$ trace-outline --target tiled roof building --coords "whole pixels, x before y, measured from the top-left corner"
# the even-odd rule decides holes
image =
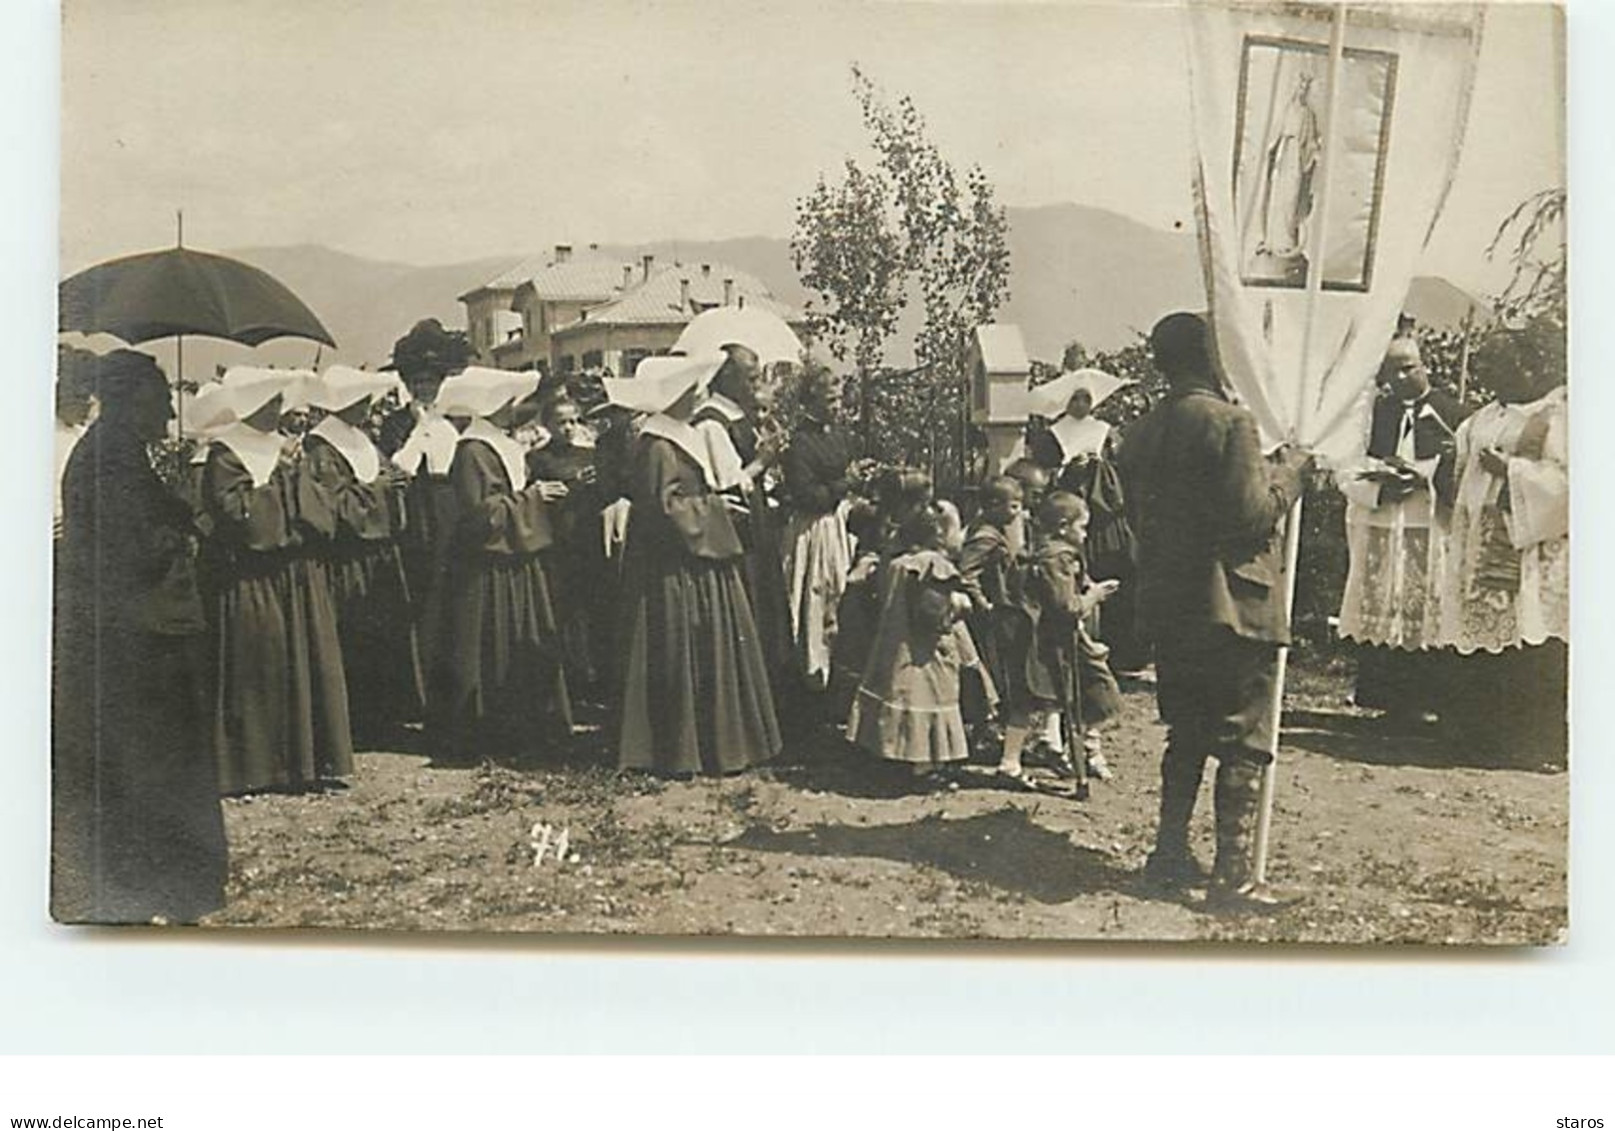
[[[599,367],[624,376],[631,375],[640,358],[670,350],[688,322],[703,311],[725,305],[758,306],[794,322],[800,315],[774,297],[765,284],[752,275],[724,264],[674,264],[651,270],[641,284],[613,300],[584,310],[576,320],[550,330],[551,363],[559,373]]]
[[[801,316],[774,297],[765,284],[753,275],[721,263],[657,265],[653,256],[644,255],[634,264],[598,252],[592,245],[588,252],[574,256],[570,247],[559,244],[547,258],[526,260],[459,298],[467,307],[471,337],[479,362],[510,368],[538,367],[560,372],[599,367],[621,375],[630,375],[641,358],[670,349],[689,320],[706,309],[732,304],[763,307],[794,323]]]
[[[593,246],[577,256],[569,245],[557,245],[549,255],[527,259],[458,298],[466,306],[470,338],[479,362],[486,364],[498,363],[510,368],[525,368],[547,356],[545,340],[548,332],[532,324],[557,325],[576,317],[580,310],[619,297],[631,282],[632,267],[601,253]],[[514,311],[519,334],[508,315]],[[530,292],[524,304],[520,304],[524,292]]]

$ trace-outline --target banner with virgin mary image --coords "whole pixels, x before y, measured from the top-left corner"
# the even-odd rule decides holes
[[[1185,9],[1195,145],[1195,188],[1202,263],[1221,364],[1233,391],[1253,410],[1269,443],[1295,440],[1338,462],[1361,448],[1378,365],[1456,170],[1461,152],[1481,28],[1479,5],[1274,3],[1212,0]],[[1340,19],[1339,65],[1331,68],[1331,44]],[[1331,73],[1339,88],[1331,99]]]
[[[1324,147],[1322,97],[1327,88],[1328,49],[1306,41],[1252,36],[1246,40],[1242,54],[1234,173],[1242,258],[1241,278],[1248,285],[1306,287]],[[1367,290],[1371,280],[1380,206],[1383,170],[1397,76],[1397,56],[1388,52],[1353,50],[1343,53],[1334,168],[1330,172],[1331,213],[1323,241],[1323,288]]]

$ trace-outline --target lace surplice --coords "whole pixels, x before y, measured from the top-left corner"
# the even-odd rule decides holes
[[[1443,597],[1442,638],[1462,652],[1489,651],[1542,643],[1551,638],[1568,639],[1569,607],[1569,544],[1568,429],[1566,390],[1561,388],[1529,404],[1487,406],[1465,423],[1458,435],[1456,492]],[[1492,475],[1481,463],[1480,452],[1497,447],[1509,460],[1506,476]]]

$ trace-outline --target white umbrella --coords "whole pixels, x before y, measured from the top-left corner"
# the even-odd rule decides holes
[[[1031,390],[1029,400],[1030,412],[1051,420],[1063,415],[1072,396],[1080,389],[1087,389],[1091,395],[1093,407],[1097,407],[1119,389],[1137,381],[1132,378],[1118,377],[1096,368],[1086,368],[1064,373],[1048,382]]]
[[[673,350],[692,357],[720,352],[725,346],[736,344],[752,349],[764,366],[780,362],[799,362],[804,347],[797,335],[779,315],[757,307],[722,306],[706,311],[692,319],[674,345]]]

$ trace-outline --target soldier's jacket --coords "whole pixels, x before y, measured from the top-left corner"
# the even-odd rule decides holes
[[[1295,469],[1271,463],[1261,454],[1256,423],[1250,412],[1209,387],[1175,390],[1162,404],[1130,428],[1119,455],[1131,522],[1139,544],[1138,605],[1141,630],[1156,642],[1182,640],[1224,628],[1251,640],[1288,643],[1282,551],[1275,531],[1302,488]]]

